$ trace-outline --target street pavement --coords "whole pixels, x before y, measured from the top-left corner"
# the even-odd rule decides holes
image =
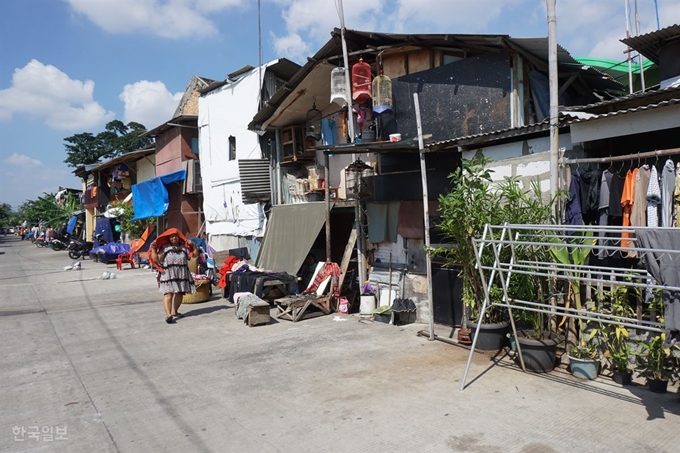
[[[65,253],[39,248],[14,236],[0,237],[0,451],[15,452],[399,452],[542,453],[584,451],[593,452],[680,452],[680,397],[675,386],[665,395],[652,394],[642,384],[621,388],[605,375],[594,381],[580,381],[561,368],[547,375],[523,374],[506,354],[474,354],[466,390],[458,391],[469,351],[460,347],[416,335],[428,325],[393,326],[361,319],[358,315],[331,314],[294,323],[282,320],[250,328],[235,317],[234,309],[216,294],[208,302],[182,306],[185,317],[173,325],[166,324],[154,273],[147,269],[116,270],[114,266],[82,260],[82,270],[63,270],[72,262]],[[447,338],[451,329],[437,325],[437,334]],[[97,279],[105,270],[115,273],[116,279]]]

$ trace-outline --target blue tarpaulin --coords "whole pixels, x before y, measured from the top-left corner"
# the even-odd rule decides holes
[[[77,223],[77,216],[72,216],[68,223],[66,230],[68,234],[73,234],[74,231]]]
[[[103,239],[104,239],[108,242],[113,242],[113,235],[109,218],[97,218],[94,232],[94,236],[101,234]],[[95,246],[99,246],[99,241],[95,239]]]
[[[140,220],[148,218],[161,216],[167,211],[169,203],[168,194],[165,185],[174,182],[186,179],[186,170],[181,170],[176,172],[160,176],[138,184],[131,186],[135,216],[132,220]]]

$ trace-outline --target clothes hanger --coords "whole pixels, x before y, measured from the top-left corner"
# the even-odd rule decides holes
[[[620,176],[625,176],[620,174],[623,172],[625,164],[625,161],[622,160],[621,163],[621,165],[617,173]]]

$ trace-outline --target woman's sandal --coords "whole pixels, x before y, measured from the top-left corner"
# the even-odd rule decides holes
[[[183,318],[184,316],[184,314],[177,312],[179,313],[177,313],[172,316],[179,318]]]
[[[170,316],[165,318],[165,322],[169,324],[174,323],[175,323],[175,321],[173,317],[174,316]]]

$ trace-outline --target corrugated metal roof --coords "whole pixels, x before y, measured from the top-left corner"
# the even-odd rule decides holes
[[[97,164],[89,170],[93,172],[99,170],[105,169],[117,164],[120,163],[133,161],[155,153],[155,147],[148,148],[124,154],[117,157],[101,163]]]
[[[265,70],[273,73],[279,78],[286,81],[295,75],[301,67],[301,66],[294,62],[285,58],[281,58],[265,64],[264,63]],[[204,88],[199,90],[199,93],[204,94],[208,93],[230,83],[234,83],[236,81],[243,75],[249,72],[258,69],[248,65],[228,75],[227,79],[220,81],[214,81]]]
[[[674,23],[674,25],[655,31],[645,34],[619,40],[623,43],[629,46],[655,63],[659,64],[659,50],[667,43],[672,40],[680,39],[680,25]]]
[[[549,131],[550,127],[550,121],[547,117],[543,122],[524,126],[499,130],[441,141],[428,144],[425,147],[433,151],[448,149],[458,146],[468,146],[474,144],[480,144],[487,143],[540,133]],[[560,112],[559,126],[561,128],[573,123],[577,123],[595,120],[665,107],[680,104],[680,98],[676,99],[665,100],[660,102],[617,111],[600,114],[595,114],[579,111],[564,111]]]
[[[648,98],[653,98],[661,96],[668,97],[672,97],[676,95],[680,95],[680,86],[676,87],[671,86],[664,89],[650,90],[643,92],[639,92],[596,103],[590,104],[584,106],[566,107],[562,110],[567,111],[579,110],[577,111],[586,111],[603,107],[615,106],[617,104],[623,103],[631,101],[644,100]]]
[[[557,47],[557,60],[559,65],[565,65],[574,68],[590,87],[603,90],[619,90],[623,89],[623,85],[616,81],[609,75],[598,70],[592,66],[584,65],[573,57],[567,50],[558,44]],[[520,47],[530,54],[538,57],[540,60],[539,64],[547,65],[549,55],[548,38],[509,38],[506,40]]]
[[[450,139],[429,144],[425,146],[433,151],[446,149],[458,146],[464,146],[472,144],[481,143],[492,141],[503,140],[516,137],[525,136],[549,131],[550,125],[550,119],[546,118],[545,120],[539,123],[504,129]],[[563,122],[560,122],[560,127],[567,125]]]
[[[197,124],[198,119],[198,115],[181,115],[175,117],[159,126],[144,133],[142,136],[154,137],[159,135],[164,132],[176,126],[173,124],[182,123],[188,123],[192,122]],[[189,124],[186,125],[189,126]]]
[[[579,115],[583,112],[561,112],[561,115],[570,118],[569,123],[576,123],[589,121],[611,117],[624,115],[626,114],[650,110],[680,104],[680,99],[670,99],[658,103],[645,105],[627,109],[596,115],[595,114]]]
[[[507,35],[428,34],[395,34],[347,30],[345,34],[348,49],[353,52],[363,52],[364,60],[371,63],[380,51],[391,47],[410,46],[457,48],[464,48],[481,51],[496,51],[500,48],[509,48],[519,52],[538,66],[547,71],[548,57],[548,38],[512,38]],[[340,37],[341,31],[337,27],[331,34],[331,38],[288,82],[282,89],[277,92],[255,116],[248,126],[252,130],[259,130],[274,115],[284,102],[311,73],[317,65],[326,62],[342,65],[342,45]],[[576,60],[562,47],[558,45],[558,64],[571,66],[591,88],[603,90],[620,90],[624,87],[607,75],[591,67],[585,66]]]

